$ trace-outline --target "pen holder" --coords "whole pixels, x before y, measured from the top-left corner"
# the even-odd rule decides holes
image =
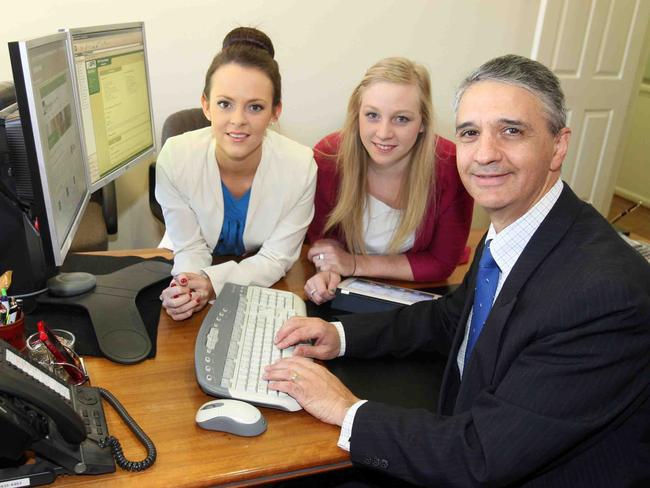
[[[24,314],[20,312],[19,318],[13,323],[9,325],[0,325],[0,339],[3,339],[21,352],[25,349],[26,345],[24,323]]]
[[[52,354],[40,339],[39,333],[35,333],[29,336],[26,341],[26,346],[32,359],[51,372],[55,374],[58,378],[67,383],[79,385],[84,383],[89,379],[82,359],[74,352],[75,336],[71,332],[61,329],[54,329],[53,332],[72,357],[77,361],[77,364],[69,364],[57,362]],[[76,368],[83,376],[83,380],[75,383],[64,368],[64,365]]]

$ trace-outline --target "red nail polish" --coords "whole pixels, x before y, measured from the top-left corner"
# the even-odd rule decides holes
[[[195,300],[197,304],[200,304],[200,301],[201,300],[197,299]]]
[[[187,279],[183,278],[180,281],[181,285],[186,285],[187,283]]]
[[[178,286],[175,284],[177,283],[172,283],[171,286],[172,287]]]
[[[171,298],[175,299],[179,297],[179,295],[175,295]]]

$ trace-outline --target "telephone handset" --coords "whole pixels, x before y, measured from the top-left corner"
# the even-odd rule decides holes
[[[85,386],[70,386],[60,381],[44,368],[19,354],[12,346],[0,339],[0,445],[0,486],[4,481],[29,480],[30,485],[53,482],[58,474],[98,474],[114,472],[116,462],[123,469],[134,471],[146,469],[155,462],[156,452],[154,444],[129,415],[121,404],[107,390]],[[101,398],[106,399],[118,412],[147,449],[147,458],[138,462],[132,462],[125,459],[118,440],[108,434]],[[25,451],[33,451],[37,462],[23,463]]]

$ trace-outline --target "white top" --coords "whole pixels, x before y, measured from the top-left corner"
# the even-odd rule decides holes
[[[382,255],[387,254],[387,250],[402,215],[402,211],[398,209],[394,209],[372,195],[368,194],[366,209],[363,218],[363,225],[364,231],[363,236],[367,253]],[[412,249],[416,233],[412,232],[402,244],[396,253],[400,254]]]
[[[223,223],[224,207],[219,169],[215,155],[216,144],[210,126],[168,139],[156,162],[156,197],[162,208],[167,230],[159,246],[174,250],[173,275],[183,272],[205,272],[210,279],[217,295],[225,282],[247,285],[270,286],[281,278],[298,258],[307,228],[313,217],[317,167],[311,149],[272,131],[267,131],[262,145],[262,157],[253,181],[243,238],[246,251],[257,253],[238,262],[232,261],[212,266],[212,252],[218,241]]]

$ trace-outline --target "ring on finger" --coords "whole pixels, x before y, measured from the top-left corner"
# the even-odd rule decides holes
[[[312,289],[308,292],[309,296],[313,296],[314,294],[314,292],[315,294],[317,290],[315,288],[313,289]]]
[[[293,371],[291,376],[290,377],[290,381],[292,382],[296,382],[300,377],[300,375],[295,371]]]
[[[325,257],[323,253],[319,253],[321,254],[318,254],[318,258],[320,261],[324,260]]]

